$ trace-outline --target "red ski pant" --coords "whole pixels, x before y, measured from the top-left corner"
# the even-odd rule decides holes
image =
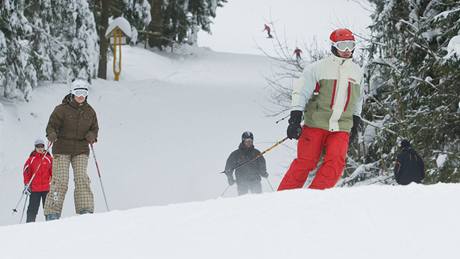
[[[341,176],[345,165],[345,160],[348,148],[349,132],[332,132],[317,128],[311,128],[304,126],[300,137],[298,141],[297,154],[297,158],[293,161],[278,188],[278,191],[290,189],[302,188],[306,181],[310,172],[317,167],[318,162],[324,149],[325,153],[322,164],[318,171],[309,188],[314,189],[325,189],[334,187]]]

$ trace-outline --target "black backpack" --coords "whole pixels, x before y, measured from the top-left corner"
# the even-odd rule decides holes
[[[406,185],[412,182],[421,183],[425,176],[424,167],[424,163],[422,159],[418,154],[413,148],[409,147],[410,148],[404,148],[398,156],[397,164],[395,168],[395,177],[398,184]]]

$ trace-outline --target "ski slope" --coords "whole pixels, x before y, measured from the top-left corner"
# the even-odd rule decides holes
[[[4,259],[82,259],[102,258],[115,259],[135,258],[140,259],[156,258],[169,259],[198,258],[205,259],[237,259],[344,258],[362,259],[415,258],[440,258],[447,259],[459,257],[458,240],[460,207],[455,205],[460,194],[460,184],[439,184],[432,186],[411,185],[406,187],[394,186],[374,186],[350,188],[337,188],[324,191],[304,190],[289,191],[174,205],[142,208],[68,218],[59,221],[0,227],[0,257]]]
[[[255,146],[263,150],[285,136],[285,123],[275,124],[277,118],[267,117],[266,109],[270,106],[264,77],[270,75],[275,68],[267,58],[260,56],[217,53],[202,49],[187,50],[180,54],[163,56],[141,48],[124,46],[121,79],[118,83],[112,80],[113,76],[109,75],[109,80],[94,80],[88,101],[97,111],[100,127],[99,137],[95,150],[102,172],[102,177],[111,209],[126,209],[152,205],[159,205],[216,198],[223,192],[227,183],[225,175],[217,174],[223,170],[228,155],[237,148],[243,131],[250,130],[255,134]],[[22,167],[33,146],[35,138],[44,137],[46,125],[50,114],[55,107],[69,91],[69,86],[53,84],[40,87],[34,90],[32,100],[28,103],[3,101],[3,121],[0,126],[0,225],[15,224],[19,222],[19,216],[10,214],[19,197],[22,189]],[[288,146],[281,146],[266,155],[268,170],[272,184],[277,185],[295,153],[293,140]],[[94,164],[91,156],[88,170],[96,200],[96,212],[106,211]],[[63,217],[74,215],[73,187],[69,187],[63,211]],[[236,188],[232,187],[225,196],[236,196]],[[272,191],[265,180],[263,184],[264,191]],[[43,221],[43,212],[39,211],[38,221]]]

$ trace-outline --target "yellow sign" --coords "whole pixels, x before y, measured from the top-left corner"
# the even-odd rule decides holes
[[[116,28],[113,32],[113,67],[114,77],[115,81],[119,81],[119,79],[121,71],[121,59],[122,55],[121,48],[122,43],[123,33],[119,28]],[[118,63],[117,60],[117,49],[118,51]]]

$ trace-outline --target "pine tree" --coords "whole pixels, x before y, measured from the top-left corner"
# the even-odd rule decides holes
[[[372,43],[369,48],[370,59],[367,68],[367,82],[369,97],[364,108],[364,117],[380,127],[376,129],[368,125],[365,136],[365,156],[354,159],[371,165],[367,173],[374,177],[380,173],[392,171],[395,156],[398,151],[397,144],[400,139],[407,138],[424,159],[427,170],[426,183],[445,182],[460,182],[460,116],[458,109],[460,87],[458,83],[460,60],[454,58],[446,59],[446,47],[450,39],[460,32],[460,2],[453,0],[370,0],[376,7],[371,28],[372,34]],[[436,160],[441,155],[447,156],[446,162],[438,167]]]
[[[54,72],[52,58],[53,53],[52,49],[54,44],[52,40],[50,29],[50,21],[52,21],[52,8],[50,0],[29,0],[25,2],[28,7],[25,11],[25,14],[32,23],[34,33],[29,37],[31,38],[32,50],[31,56],[32,62],[37,72],[38,81],[48,81],[53,80],[53,76]]]
[[[127,19],[130,23],[132,27],[133,36],[131,41],[136,42],[138,41],[138,31],[145,31],[148,26],[152,20],[151,13],[151,6],[147,0],[124,0],[124,3],[122,7],[122,16]]]
[[[2,90],[2,95],[7,98],[17,98],[29,100],[31,91],[37,84],[37,77],[35,69],[32,64],[31,53],[31,47],[26,37],[32,32],[32,28],[24,15],[24,1],[4,0],[0,12],[0,27],[1,31],[0,38],[0,45],[3,46],[0,55],[0,81]]]
[[[211,32],[210,25],[212,24],[212,20],[216,15],[216,9],[221,6],[228,0],[151,0],[151,11],[152,21],[149,27],[150,32],[149,43],[151,47],[156,47],[160,48],[175,43],[181,44],[183,43],[196,44],[198,31],[201,29],[209,33]]]
[[[53,26],[51,30],[53,36],[64,44],[57,47],[54,56],[55,71],[58,73],[58,79],[68,79],[68,77],[75,78],[77,77],[90,79],[96,76],[99,49],[98,48],[96,26],[93,14],[90,9],[87,0],[62,0],[52,4],[54,15]],[[64,70],[70,69],[69,72]],[[64,66],[56,67],[60,65]]]

